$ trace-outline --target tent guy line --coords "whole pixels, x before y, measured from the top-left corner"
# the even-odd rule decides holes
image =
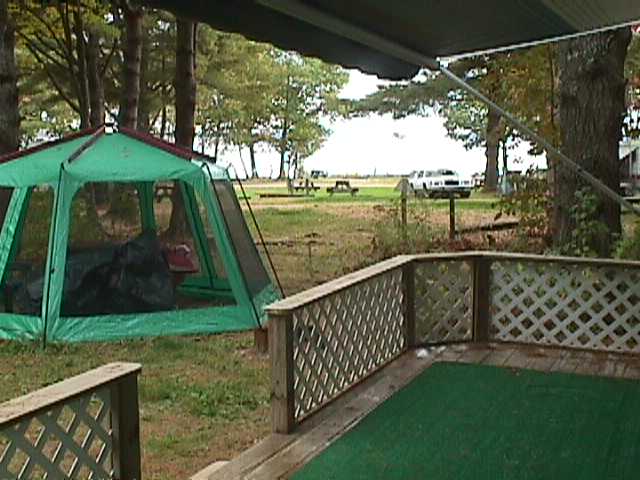
[[[585,170],[576,162],[563,153],[543,137],[527,126],[513,114],[503,108],[449,70],[440,60],[418,52],[325,12],[296,0],[258,0],[258,3],[300,20],[316,25],[331,32],[362,44],[370,46],[381,52],[402,60],[422,66],[431,70],[436,70],[481,102],[501,115],[516,129],[545,149],[550,157],[559,160],[568,168],[587,182],[602,194],[640,217],[640,208],[632,204],[608,186]],[[618,28],[622,25],[615,25],[560,38],[569,38],[590,33]],[[559,40],[557,39],[540,40],[539,43]],[[631,24],[625,21],[622,26]]]

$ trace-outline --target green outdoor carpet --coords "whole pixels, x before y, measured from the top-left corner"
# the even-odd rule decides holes
[[[581,479],[640,479],[640,382],[554,373],[552,374],[476,365],[439,363],[426,370],[409,385],[394,395],[292,477],[296,480],[325,480],[468,479]]]

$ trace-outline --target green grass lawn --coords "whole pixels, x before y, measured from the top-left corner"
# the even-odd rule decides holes
[[[186,478],[212,462],[232,458],[266,435],[269,429],[269,379],[267,358],[257,356],[253,350],[253,337],[251,333],[244,334],[174,338],[162,338],[134,341],[62,346],[51,346],[43,351],[38,344],[0,343],[0,402],[18,396],[111,361],[126,361],[142,363],[143,367],[140,383],[144,479],[156,480]],[[362,187],[357,196],[318,193],[315,197],[298,199],[259,199],[256,190],[248,186],[247,190],[258,221],[267,241],[274,243],[269,248],[286,290],[290,294],[323,282],[375,261],[371,256],[373,233],[376,223],[387,218],[384,210],[398,205],[399,193],[392,187]],[[29,221],[31,236],[27,242],[26,252],[41,254],[48,237],[47,225],[38,226],[38,219],[47,217],[51,201],[41,194]],[[417,209],[438,210],[448,208],[448,201],[416,200],[410,199],[410,211]],[[460,211],[467,209],[490,208],[491,200],[475,196],[458,202]],[[82,225],[77,218],[74,225]]]
[[[204,336],[51,347],[44,351],[37,345],[0,342],[0,402],[111,361],[131,361],[143,364],[140,386],[144,478],[150,480],[186,478],[214,461],[232,458],[265,436],[269,430],[269,378],[267,357],[255,356],[251,332],[233,335]],[[287,192],[284,188],[244,185],[286,291],[291,294],[321,283],[376,261],[373,245],[377,225],[393,222],[393,210],[398,208],[400,193],[394,189],[397,180],[388,180],[384,186],[363,184],[358,195],[328,195],[324,189],[313,197],[289,199],[259,199],[258,192]],[[427,224],[429,233],[443,236],[448,222],[448,200],[409,199],[409,222]],[[496,213],[496,197],[474,191],[470,199],[456,200],[456,208],[461,222],[490,222]],[[31,241],[26,251],[35,254],[42,251],[48,237],[48,230],[35,224]],[[38,216],[46,217],[51,204],[43,197]],[[74,224],[80,234],[86,234],[87,228],[76,220]],[[169,220],[166,200],[164,218]]]
[[[143,366],[140,382],[144,478],[151,480],[186,478],[212,462],[232,458],[265,436],[269,429],[269,378],[267,357],[255,356],[252,333],[176,338],[162,338],[136,341],[48,347],[44,352],[39,345],[0,342],[0,402],[18,396],[111,361],[140,362]],[[330,196],[323,191],[310,198],[294,199],[258,199],[260,188],[246,187],[260,225],[285,288],[289,294],[318,284],[375,261],[372,252],[373,233],[377,223],[389,218],[388,210],[398,205],[399,195],[392,184],[388,186],[364,186],[356,196],[344,195]],[[410,212],[422,211],[435,218],[446,218],[447,200],[418,200],[410,199]],[[457,201],[458,212],[483,212],[491,217],[493,198],[473,194],[471,199]],[[48,236],[47,228],[34,225],[29,252],[41,252]],[[51,206],[44,197],[35,216],[45,218]],[[278,189],[263,189],[271,193]],[[75,226],[83,225],[76,219]]]
[[[44,351],[37,345],[0,342],[0,402],[9,399],[106,363],[116,361],[138,362],[143,365],[140,387],[144,479],[167,479],[186,478],[213,461],[230,458],[267,434],[269,405],[269,378],[266,358],[257,356],[252,348],[254,339],[251,333],[202,337],[166,338],[138,341],[61,346],[50,346]]]

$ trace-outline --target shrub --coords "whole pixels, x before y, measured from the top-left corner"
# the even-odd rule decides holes
[[[560,253],[564,255],[583,257],[599,257],[598,253],[594,247],[600,239],[609,235],[608,228],[602,221],[598,220],[598,214],[600,207],[600,198],[588,186],[575,191],[575,202],[570,211],[571,218],[575,224],[575,228],[571,232],[569,242],[559,248]]]
[[[548,245],[551,241],[551,233],[550,222],[552,207],[552,199],[547,180],[537,169],[530,168],[524,174],[513,179],[513,194],[502,196],[498,204],[499,212],[494,219],[498,220],[502,215],[511,215],[519,217],[518,233],[520,238],[520,243],[527,244],[531,238],[540,238]]]
[[[615,254],[617,258],[629,260],[640,260],[640,227],[636,224],[629,235],[620,240],[617,246]]]
[[[424,253],[432,250],[437,233],[430,222],[430,207],[423,202],[410,202],[407,208],[407,226],[402,226],[400,203],[396,202],[391,208],[383,209],[381,218],[374,227],[373,248],[373,256],[378,260],[401,254]]]

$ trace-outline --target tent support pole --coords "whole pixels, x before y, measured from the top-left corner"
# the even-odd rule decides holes
[[[474,87],[470,85],[462,79],[458,77],[444,66],[440,64],[439,71],[454,83],[474,97],[498,113],[515,128],[531,140],[537,143],[546,150],[548,154],[561,161],[564,166],[572,171],[588,183],[605,196],[637,215],[640,216],[640,208],[634,205],[583,168],[563,153],[543,137],[527,126],[515,116],[491,100]]]
[[[57,230],[58,214],[60,199],[62,181],[62,177],[64,170],[64,163],[61,162],[58,177],[57,186],[54,192],[53,217],[51,221],[50,238],[48,247],[45,273],[46,279],[46,292],[43,291],[43,327],[42,348],[46,350],[47,342],[47,335],[49,315],[49,302],[51,291],[51,287],[52,265],[54,257],[54,250],[55,240],[57,236]]]
[[[105,133],[105,125],[101,125],[89,138],[86,142],[85,142],[67,158],[66,162],[70,163],[74,161],[78,158],[86,151],[96,143]]]

